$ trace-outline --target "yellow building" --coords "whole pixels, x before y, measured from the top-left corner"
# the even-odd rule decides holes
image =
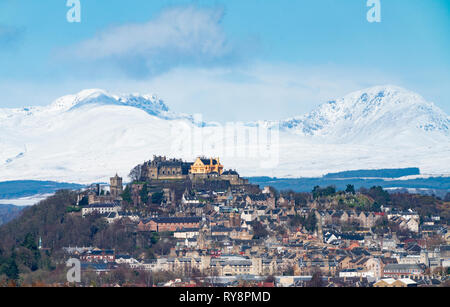
[[[192,174],[205,174],[218,173],[220,176],[223,172],[223,165],[220,164],[219,158],[209,158],[211,159],[203,158],[197,158],[196,160],[191,167],[190,172]]]
[[[415,281],[408,278],[398,279],[389,278],[385,278],[380,280],[372,286],[375,287],[417,287],[417,283]]]

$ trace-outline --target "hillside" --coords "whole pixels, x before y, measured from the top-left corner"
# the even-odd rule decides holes
[[[79,189],[83,187],[82,185],[67,183],[63,183],[48,181],[40,181],[24,180],[22,181],[12,181],[0,182],[0,199],[10,199],[19,198],[37,195],[47,194],[51,194],[61,189]]]
[[[3,273],[12,279],[17,279],[17,274],[32,274],[33,272],[52,271],[59,265],[64,257],[62,248],[72,246],[94,246],[107,249],[114,249],[119,253],[127,253],[136,256],[146,253],[160,252],[169,253],[166,245],[148,233],[138,233],[131,231],[127,227],[128,221],[120,222],[110,225],[99,215],[93,214],[84,218],[70,209],[76,202],[76,193],[68,190],[60,190],[53,195],[33,206],[25,208],[19,217],[6,224],[0,226],[0,281]],[[39,239],[41,239],[44,250],[39,251],[38,246]],[[59,276],[65,279],[65,274]]]
[[[17,217],[24,208],[25,207],[13,206],[15,205],[0,204],[0,225],[4,224],[12,220]]]
[[[347,171],[335,173],[326,174],[323,178],[397,178],[401,177],[408,176],[420,175],[420,169],[416,168],[407,168],[403,169],[390,169],[368,170],[361,170]]]
[[[12,247],[25,240],[28,236],[32,236],[36,244],[41,237],[43,247],[52,251],[59,251],[62,247],[75,246],[96,246],[100,248],[115,249],[119,252],[125,252],[136,255],[146,250],[151,246],[149,238],[146,234],[139,234],[129,230],[126,225],[129,225],[129,221],[117,222],[112,225],[108,224],[106,220],[99,215],[93,214],[87,216],[83,218],[79,212],[72,210],[76,202],[77,193],[69,190],[59,190],[53,195],[41,201],[36,205],[24,208],[19,218],[15,219],[8,223],[0,226],[0,250],[5,252],[10,251]]]

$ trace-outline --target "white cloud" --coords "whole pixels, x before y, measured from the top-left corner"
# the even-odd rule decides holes
[[[113,62],[129,73],[139,76],[154,75],[184,64],[206,65],[218,61],[224,60],[232,55],[232,49],[220,24],[224,13],[221,9],[205,8],[190,7],[178,7],[167,9],[156,18],[146,23],[140,24],[128,24],[104,30],[92,38],[81,42],[71,47],[68,56],[80,60]]]

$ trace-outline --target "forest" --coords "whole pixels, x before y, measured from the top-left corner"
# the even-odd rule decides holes
[[[92,214],[83,218],[80,213],[69,210],[76,204],[76,192],[65,190],[60,190],[50,197],[29,208],[24,209],[20,216],[7,224],[0,226],[0,276],[5,275],[11,279],[17,279],[19,273],[28,274],[39,270],[50,271],[55,269],[65,257],[61,248],[72,246],[91,246],[106,249],[113,249],[120,253],[127,253],[136,257],[143,257],[147,259],[155,258],[155,255],[168,255],[173,244],[170,234],[156,234],[133,231],[126,219],[110,225],[99,215]],[[38,249],[39,238],[42,242],[42,250]]]

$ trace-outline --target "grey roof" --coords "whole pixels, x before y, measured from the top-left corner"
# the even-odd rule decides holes
[[[144,220],[144,223],[147,223],[151,221],[152,220],[156,222],[157,223],[161,223],[165,224],[172,223],[200,223],[202,219],[201,217],[159,217],[157,218],[152,218]]]
[[[422,270],[422,268],[420,265],[414,264],[397,264],[393,263],[391,264],[387,264],[384,268],[385,271],[400,271],[417,270]]]
[[[95,203],[97,204],[92,204],[86,207],[87,208],[112,208],[118,206],[118,204],[116,203]]]
[[[239,174],[234,170],[229,170],[225,171],[221,174],[224,175],[232,175],[236,176]]]

